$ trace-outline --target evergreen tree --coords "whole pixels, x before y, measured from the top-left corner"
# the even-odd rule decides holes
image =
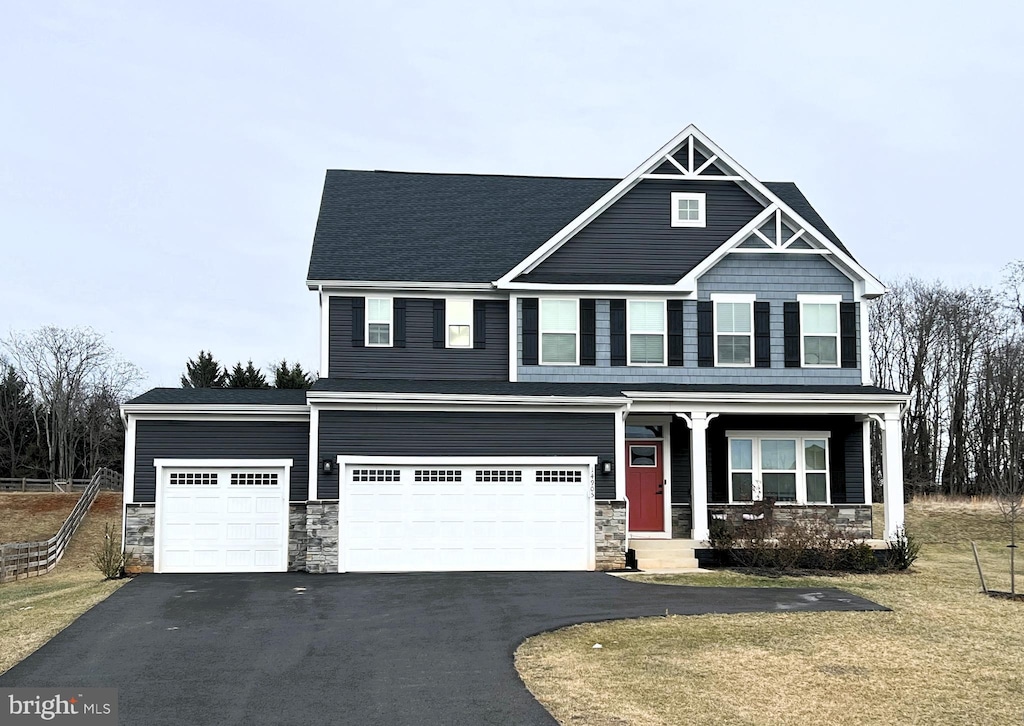
[[[0,476],[13,477],[29,473],[30,459],[39,452],[33,450],[34,416],[35,403],[27,384],[17,373],[13,366],[9,365],[0,368],[4,373],[0,380]]]
[[[236,363],[227,377],[226,387],[231,388],[264,389],[270,387],[263,373],[255,367],[250,359],[244,369],[240,362]]]
[[[213,357],[212,353],[201,350],[196,360],[189,359],[186,365],[186,372],[181,378],[181,388],[219,388],[224,387],[226,383],[227,373]]]
[[[313,384],[312,376],[303,370],[301,364],[297,362],[290,368],[285,358],[280,363],[274,366],[273,370],[275,382],[275,387],[281,389],[303,389],[308,390]]]

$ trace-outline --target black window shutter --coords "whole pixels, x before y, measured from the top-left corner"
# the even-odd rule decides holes
[[[581,337],[580,364],[586,366],[596,366],[596,299],[580,299],[580,331]]]
[[[712,367],[714,363],[713,318],[713,301],[698,301],[697,306],[697,354],[699,367]]]
[[[533,298],[521,298],[522,320],[522,365],[538,365],[538,331],[539,327],[538,312],[538,298]]]
[[[784,302],[784,345],[785,367],[800,367],[800,314],[798,302]]]
[[[771,364],[770,347],[770,303],[766,301],[754,301],[754,349],[755,367],[769,368]]]
[[[394,298],[393,303],[394,327],[394,347],[401,348],[406,347],[406,299],[402,298]]]
[[[840,307],[840,329],[841,351],[841,367],[846,368],[857,368],[857,362],[856,307],[856,303],[848,302],[841,302]]]
[[[433,301],[433,348],[445,348],[445,316],[446,308],[444,299],[438,299]]]
[[[486,308],[487,302],[484,300],[473,300],[473,326],[474,332],[473,349],[486,349]]]
[[[626,349],[626,299],[613,299],[609,301],[610,309],[610,353],[612,366],[626,366],[627,362]]]
[[[365,299],[361,297],[354,297],[351,299],[352,311],[351,317],[352,325],[352,347],[365,347]]]
[[[668,300],[667,305],[668,345],[668,366],[680,366],[684,365],[683,342],[683,300]]]

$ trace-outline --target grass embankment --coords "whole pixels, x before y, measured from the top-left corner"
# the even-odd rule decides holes
[[[728,571],[692,576],[635,576],[635,580],[679,585],[777,587],[838,587],[893,608],[889,613],[791,613],[655,618],[578,626],[530,638],[517,652],[516,663],[528,687],[562,724],[604,726],[628,724],[731,724],[846,724],[850,723],[991,724],[1021,723],[1024,718],[1024,604],[981,596],[969,538],[977,541],[990,588],[1010,589],[1004,526],[993,504],[929,500],[908,505],[907,528],[923,542],[922,555],[912,572],[834,577],[765,578]]]
[[[112,522],[120,533],[121,519],[121,494],[117,492],[100,492],[57,567],[46,575],[0,584],[0,673],[9,669],[66,627],[83,613],[104,599],[126,581],[104,581],[103,576],[91,563],[92,554],[102,545],[105,523]],[[37,512],[38,522],[17,514],[26,526],[23,530],[14,532],[3,540],[45,539],[55,534],[77,500],[77,495],[27,494],[3,495],[0,505],[5,508],[12,497],[22,509],[27,506],[19,497],[69,497],[72,501],[61,517],[63,503],[58,500],[53,504],[57,513]],[[8,508],[0,510],[6,533],[10,533],[12,519],[8,519]],[[47,522],[48,531],[39,533],[43,521]],[[39,501],[33,504],[37,509],[47,509]]]

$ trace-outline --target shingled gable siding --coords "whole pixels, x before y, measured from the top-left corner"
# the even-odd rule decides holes
[[[370,379],[453,379],[508,380],[508,302],[503,300],[487,300],[484,306],[486,310],[486,348],[436,349],[433,342],[433,299],[406,298],[406,344],[404,348],[378,347],[353,347],[351,331],[351,296],[330,296],[330,341],[329,372],[331,377]]]
[[[334,458],[341,454],[355,454],[379,456],[593,456],[602,459],[614,458],[614,416],[610,414],[588,414],[525,412],[450,412],[321,411],[320,415],[319,451],[321,458]],[[318,483],[318,495],[323,499],[338,498],[339,473],[324,475],[321,471]],[[615,476],[597,473],[596,482],[596,499],[615,499]]]
[[[143,420],[136,423],[135,477],[135,503],[155,502],[156,478],[154,459],[166,458],[217,459],[292,459],[289,500],[295,502],[305,502],[308,498],[309,422],[223,421],[155,421]]]
[[[839,294],[844,301],[853,301],[853,283],[826,260],[817,255],[757,254],[728,255],[698,280],[698,298],[709,301],[711,293],[755,293],[758,300],[770,302],[770,334],[771,368],[753,368],[697,367],[697,301],[684,301],[683,313],[684,335],[684,365],[680,367],[610,367],[607,352],[602,360],[602,349],[609,350],[607,300],[597,300],[597,335],[598,357],[596,366],[522,366],[520,350],[518,376],[520,381],[649,383],[654,382],[728,384],[793,384],[859,385],[861,381],[860,368],[784,368],[783,301],[796,301],[799,294]],[[863,364],[859,332],[859,305],[857,315],[858,362]]]
[[[679,271],[681,277],[761,211],[764,207],[733,182],[708,182],[647,180],[640,183],[536,268],[535,272],[554,282],[559,273],[571,275],[573,279],[587,273],[602,275],[664,275],[666,271]],[[671,192],[705,192],[707,201],[707,226],[703,228],[672,227],[670,223]]]

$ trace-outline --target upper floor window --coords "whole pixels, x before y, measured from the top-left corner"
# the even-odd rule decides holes
[[[577,365],[579,360],[579,306],[577,299],[543,299],[539,300],[540,364]]]
[[[474,312],[473,301],[468,299],[448,299],[445,306],[447,338],[447,348],[473,348],[473,338],[472,329]]]
[[[666,348],[666,301],[649,301],[629,300],[628,305],[627,321],[629,365],[661,365],[665,364]]]
[[[755,501],[770,497],[780,502],[829,503],[828,433],[799,433],[779,431],[775,432],[727,432],[729,443],[729,499],[730,503]]]
[[[678,192],[671,192],[671,227],[706,227],[706,194],[702,193]]]
[[[798,296],[800,307],[801,357],[804,366],[836,367],[839,365],[839,324],[840,296],[803,296]]]
[[[367,297],[366,302],[366,346],[388,347],[392,345],[393,307],[391,298],[377,298]]]
[[[753,318],[754,295],[728,295],[712,294],[712,300],[714,307],[715,366],[753,366],[753,339],[754,335]]]

